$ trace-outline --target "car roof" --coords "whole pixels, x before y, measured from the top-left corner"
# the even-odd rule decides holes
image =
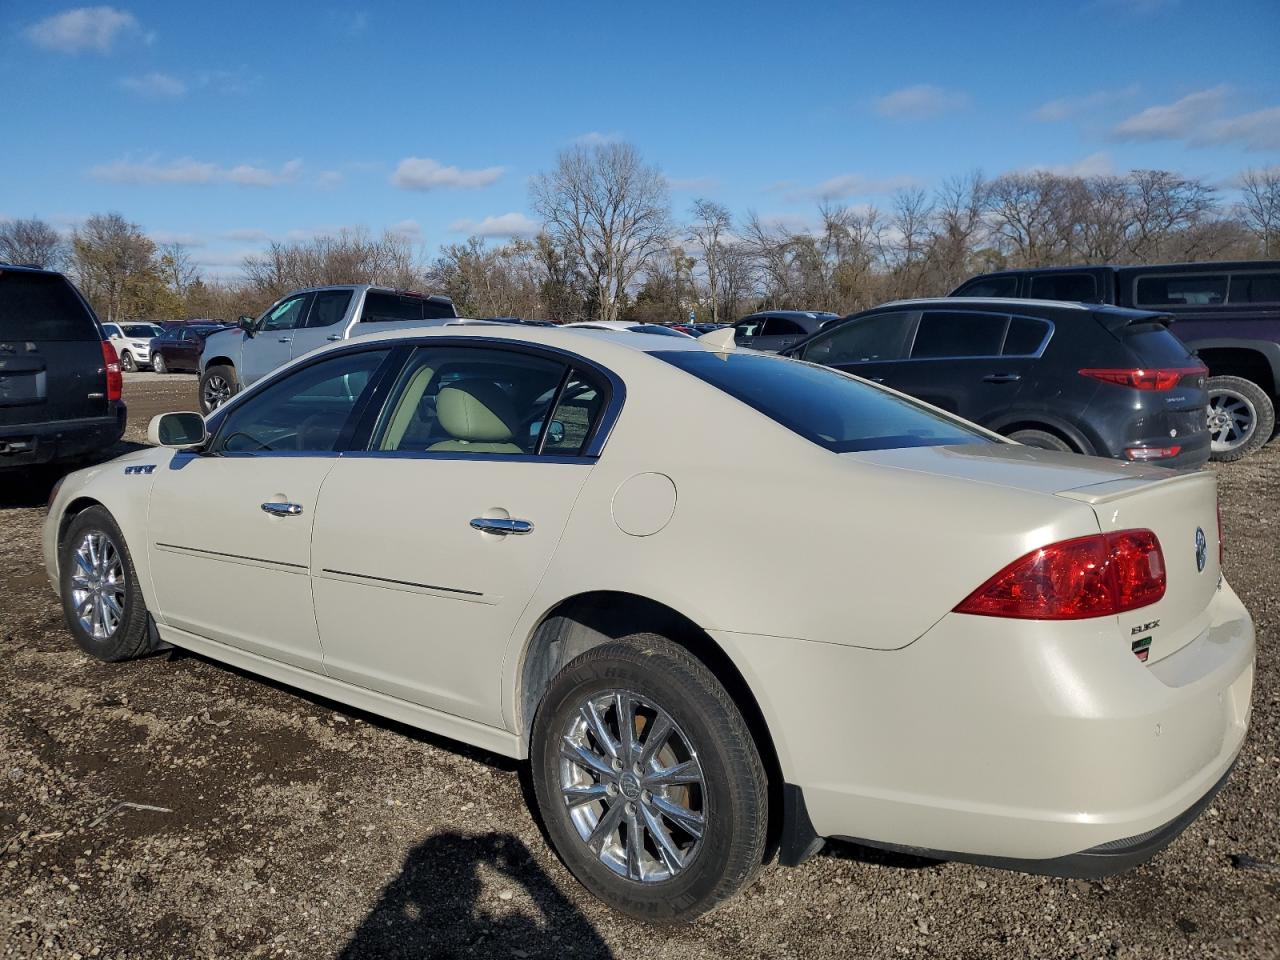
[[[713,347],[693,337],[665,337],[633,332],[615,327],[597,327],[568,324],[549,327],[480,322],[470,318],[459,318],[443,324],[421,325],[407,323],[395,330],[361,335],[359,341],[391,341],[424,337],[460,337],[505,340],[557,347],[572,350],[586,339],[608,347],[643,353],[668,352],[672,350],[715,351]],[[350,345],[354,340],[345,340],[333,346]]]
[[[907,299],[886,302],[870,309],[877,310],[888,307],[943,307],[952,308],[965,306],[998,309],[1008,312],[1011,305],[1039,309],[1072,309],[1085,311],[1097,309],[1100,305],[1069,301],[1022,298],[992,297],[936,297]]]
[[[839,314],[828,311],[773,310],[761,310],[748,315],[742,319],[760,316],[797,317],[803,317],[813,319],[828,316],[839,316]]]
[[[392,287],[380,284],[328,284],[324,285],[297,288],[288,291],[284,294],[279,299],[300,294],[333,290],[370,291],[384,292],[402,296],[407,296],[434,301],[453,303],[450,297],[440,294],[431,294],[418,291]]]
[[[971,279],[1000,275],[1071,273],[1093,270],[1117,272],[1126,271],[1161,272],[1209,272],[1280,269],[1280,260],[1236,260],[1232,261],[1202,261],[1179,263],[1143,264],[1083,264],[1067,266],[1013,268],[989,272],[977,275]]]

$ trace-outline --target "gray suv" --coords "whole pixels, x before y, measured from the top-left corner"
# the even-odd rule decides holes
[[[256,319],[241,316],[239,327],[214,334],[206,340],[200,361],[199,402],[203,413],[209,413],[244,388],[284,364],[330,342],[391,330],[406,324],[433,325],[446,323],[458,317],[452,301],[446,297],[364,284],[327,286],[294,291],[281,298]]]
[[[735,345],[764,352],[777,352],[785,349],[814,333],[830,322],[840,319],[840,314],[817,311],[795,311],[773,310],[757,312],[741,319],[734,324]]]

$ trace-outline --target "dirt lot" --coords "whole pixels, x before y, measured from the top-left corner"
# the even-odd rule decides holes
[[[1249,461],[1221,469],[1229,577],[1258,621],[1259,657],[1252,730],[1235,776],[1207,814],[1150,865],[1106,882],[1050,880],[963,865],[892,858],[856,847],[831,848],[799,869],[767,868],[745,895],[686,929],[656,931],[612,915],[581,890],[549,851],[526,807],[524,777],[516,764],[282,688],[184,653],[115,666],[89,661],[71,646],[40,560],[39,534],[50,477],[0,479],[0,957],[779,957],[1057,957],[1280,957],[1280,450],[1280,440]],[[194,377],[142,375],[127,380],[134,443],[155,411],[194,408]]]

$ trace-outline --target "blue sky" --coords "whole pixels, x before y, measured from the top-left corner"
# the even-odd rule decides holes
[[[178,3],[125,2],[93,7],[0,0],[0,89],[5,90],[5,143],[0,152],[0,217],[41,216],[64,228],[93,212],[118,210],[162,240],[182,239],[210,272],[223,273],[266,243],[354,225],[402,230],[427,251],[476,231],[496,238],[530,229],[526,182],[572,143],[614,137],[631,140],[669,176],[677,215],[698,195],[801,225],[824,194],[849,203],[886,203],[891,190],[981,168],[988,174],[1037,167],[1093,173],[1154,166],[1210,178],[1227,189],[1240,169],[1280,164],[1280,4],[1275,0],[1104,0],[1012,2],[750,3],[380,3],[334,6],[258,2]]]

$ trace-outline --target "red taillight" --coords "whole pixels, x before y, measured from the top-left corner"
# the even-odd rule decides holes
[[[1125,455],[1130,461],[1144,462],[1170,458],[1178,455],[1181,450],[1180,444],[1166,447],[1130,447],[1125,449]]]
[[[954,608],[957,613],[1022,619],[1067,620],[1113,615],[1154,603],[1163,597],[1166,587],[1165,567],[1159,542],[1153,531],[1138,529],[1082,537],[1051,544],[1029,553],[1005,567]]]
[[[1078,371],[1080,375],[1086,376],[1100,381],[1148,391],[1165,391],[1175,388],[1184,375],[1205,375],[1208,369],[1201,366],[1191,367],[1150,369],[1139,368],[1127,369],[1105,368],[1085,368]]]
[[[108,401],[119,401],[122,397],[123,381],[119,358],[113,345],[107,341],[102,341],[102,351],[106,377],[106,397]]]

